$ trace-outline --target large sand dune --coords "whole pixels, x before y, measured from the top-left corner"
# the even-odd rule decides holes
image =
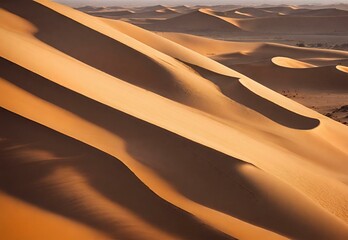
[[[347,104],[348,98],[347,92],[348,92],[347,84],[348,78],[346,67],[348,63],[348,54],[344,51],[295,47],[281,44],[257,42],[235,42],[216,40],[186,34],[176,33],[161,33],[161,35],[179,44],[209,57],[248,76],[264,85],[284,95],[293,99],[326,115],[331,115],[334,119],[347,124],[348,120],[347,116],[344,111],[340,113],[336,111]]]
[[[125,22],[98,18],[46,0],[1,1],[0,18],[0,90],[0,238],[9,239],[343,239],[348,239],[348,128],[273,91],[285,88],[300,88],[322,92],[328,90],[345,94],[348,87],[346,66],[337,64],[313,64],[324,57],[337,60],[347,58],[347,54],[339,51],[305,49],[267,43],[238,43],[213,40],[176,33],[156,34]],[[159,14],[184,10],[182,15],[155,23],[160,27],[174,28],[188,20],[195,30],[240,31],[229,19],[216,15],[213,10],[201,9],[188,13],[186,7],[169,9],[164,6],[143,9],[144,14],[152,10]]]

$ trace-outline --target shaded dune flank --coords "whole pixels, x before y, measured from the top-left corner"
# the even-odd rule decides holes
[[[214,62],[204,58],[199,54],[172,42],[155,34],[147,32],[140,28],[127,23],[124,23],[120,21],[111,21],[107,20],[106,22],[120,31],[131,36],[144,43],[179,60],[188,65],[199,72],[203,71],[212,73],[208,75],[201,74],[206,80],[210,81],[219,87],[223,94],[227,96],[232,100],[255,111],[280,124],[291,128],[304,129],[309,129],[318,126],[319,122],[317,119],[310,120],[310,118],[302,117],[295,113],[281,107],[259,96],[238,82],[235,77],[230,77],[231,81],[228,80],[229,76],[225,76],[227,80],[222,83],[213,80],[215,77],[220,78],[224,72],[220,70],[221,67]],[[227,91],[225,86],[234,86],[236,82],[244,90],[242,95],[240,90]],[[230,47],[241,47],[238,45],[233,45],[233,42]],[[217,66],[210,68],[213,64]],[[240,97],[245,94],[243,99]],[[264,104],[259,105],[260,101]],[[175,48],[175,52],[171,50]],[[274,110],[282,110],[283,111],[276,111]]]
[[[88,13],[95,16],[112,17],[125,16],[133,15],[134,13],[133,11],[127,10],[120,10],[116,11],[106,11],[104,12]]]
[[[314,16],[346,16],[348,15],[348,11],[343,10],[334,8],[330,8],[328,9],[323,9],[309,10],[304,9],[300,11],[295,11],[291,14],[293,15],[297,15]]]
[[[320,123],[319,119],[310,118],[297,114],[274,103],[263,98],[251,91],[240,82],[238,78],[234,78],[227,76],[218,74],[202,68],[197,67],[192,67],[195,69],[204,77],[213,81],[221,90],[226,96],[242,105],[254,110],[260,113],[270,119],[284,126],[297,129],[312,129],[318,126]]]
[[[346,73],[340,71],[334,66],[330,66],[303,68],[290,68],[286,66],[281,66],[271,61],[268,63],[262,63],[234,65],[233,68],[245,74],[259,82],[273,89],[300,89],[310,91],[321,91],[325,90],[329,91],[348,92],[348,77]]]
[[[157,21],[144,24],[138,23],[144,28],[156,31],[173,32],[202,33],[208,31],[212,34],[219,33],[241,34],[259,33],[260,34],[280,33],[287,34],[346,34],[347,30],[346,26],[348,22],[348,16],[347,11],[331,9],[311,10],[286,8],[288,9],[273,9],[261,8],[245,7],[223,12],[215,11],[203,8],[196,9],[191,12],[177,16],[171,17]]]
[[[337,16],[333,17],[329,16],[293,16],[289,16],[275,17],[270,17],[247,19],[238,19],[234,21],[235,25],[243,30],[248,31],[263,33],[293,33],[320,34],[347,33],[348,31],[346,27],[348,20],[348,16]]]
[[[51,46],[87,64],[111,75],[122,79],[150,90],[161,92],[167,89],[166,93],[178,92],[173,89],[180,87],[174,81],[170,73],[155,60],[148,56],[124,44],[94,30],[61,14],[38,3],[30,1],[24,1],[19,8],[15,3],[10,2],[2,4],[3,8],[16,15],[33,23],[39,30],[35,35],[37,38]],[[138,77],[140,74],[142,77],[141,82]],[[27,12],[27,7],[33,10]],[[59,40],[64,35],[64,41]]]
[[[0,238],[10,239],[19,238],[19,229],[31,238],[50,238],[49,230],[40,233],[40,229],[67,229],[66,238],[89,239],[338,239],[348,239],[348,188],[347,145],[348,133],[346,127],[323,116],[267,88],[301,88],[316,91],[331,90],[344,92],[347,88],[347,69],[344,65],[316,66],[303,58],[320,59],[325,53],[328,58],[343,59],[347,56],[339,51],[315,51],[274,44],[223,42],[172,33],[162,36],[124,22],[100,19],[45,0],[31,1],[19,0],[0,2],[0,32],[3,36],[3,44],[0,48],[0,87],[3,91],[0,98],[0,206],[18,206],[18,211],[32,213],[33,219],[28,229],[20,225],[24,218],[15,212],[5,211],[6,217],[0,219],[0,224],[18,221],[18,232],[10,228],[0,232]],[[177,17],[155,21],[159,29],[181,30],[175,28],[179,26],[196,31],[243,31],[233,22],[249,18],[228,19],[216,11],[205,9],[194,10],[187,7],[171,8],[159,5],[143,9],[144,16],[152,10],[156,15],[185,13]],[[265,9],[261,12],[272,14],[277,10]],[[251,9],[243,9],[245,14],[252,14]],[[88,7],[90,11],[108,11]],[[296,9],[284,8],[289,14]]]
[[[65,108],[96,124],[104,127],[113,132],[127,139],[127,151],[144,164],[148,165],[156,170],[176,183],[178,188],[190,195],[196,192],[197,201],[214,195],[200,196],[207,193],[198,190],[202,187],[208,184],[210,191],[218,191],[220,195],[224,193],[223,189],[216,188],[222,181],[219,176],[227,164],[230,171],[240,164],[239,161],[234,162],[232,158],[200,146],[180,137],[155,127],[117,111],[78,95],[46,81],[41,77],[24,70],[16,69],[11,69],[18,71],[23,80],[13,80],[12,82],[36,95],[57,105]],[[224,183],[226,187],[230,186],[235,186],[237,192],[242,191],[244,195],[250,195],[249,191],[240,186],[239,179],[233,177],[230,184]],[[206,179],[207,183],[202,185],[203,175],[207,173],[213,175]],[[195,165],[205,163],[200,160],[202,158],[208,159],[202,168],[196,169]],[[156,138],[144,141],[142,138],[146,138],[151,135],[156,135]],[[217,165],[212,162],[219,161],[218,158],[225,162]],[[12,68],[17,66],[12,64],[6,63],[6,67]],[[212,167],[217,168],[217,170],[212,172],[206,170]],[[214,197],[211,204],[219,204]],[[32,79],[35,82],[25,82],[28,78]],[[191,231],[190,225],[183,225]],[[50,94],[54,87],[55,95]],[[207,239],[211,239],[211,235],[206,235]],[[191,177],[185,177],[186,173]],[[142,151],[149,151],[147,154]],[[189,239],[195,236],[191,235]],[[203,235],[199,237],[204,239]],[[8,75],[6,78],[11,79]],[[105,171],[101,172],[102,176]],[[198,187],[197,190],[192,189]],[[246,209],[243,211],[250,211]]]
[[[297,214],[303,215],[304,213],[295,211],[290,217],[286,210],[289,203],[284,201],[283,197],[277,200],[279,196],[275,193],[273,200],[266,197],[270,192],[260,191],[241,171],[244,163],[210,149],[203,147],[181,137],[158,128],[92,101],[46,81],[39,76],[33,75],[29,72],[24,72],[22,80],[12,80],[11,82],[42,99],[76,114],[83,118],[116,134],[127,142],[127,152],[143,164],[148,166],[173,185],[182,194],[191,199],[202,204],[227,213],[252,223],[258,223],[271,229],[286,233],[290,236],[294,231],[293,227],[300,229],[309,222],[298,223]],[[285,187],[281,182],[274,181],[271,177],[254,168],[251,172],[273,186],[273,191]],[[298,232],[298,238],[316,237],[316,231]],[[290,229],[286,226],[278,223],[288,217],[292,225]],[[237,202],[251,202],[243,208]],[[274,201],[281,205],[279,209],[274,209]],[[272,208],[272,218],[266,218],[269,212]],[[297,195],[288,188],[290,198],[294,197],[290,193]],[[306,206],[311,208],[309,204],[303,199]],[[256,215],[256,211],[260,213],[261,218]],[[32,79],[31,83],[23,79]],[[151,135],[157,138],[147,138]],[[263,219],[260,223],[258,219]],[[299,224],[297,228],[295,222]],[[142,136],[146,138],[145,142]],[[263,200],[254,200],[259,198]]]
[[[170,29],[172,31],[178,30],[179,31],[184,31],[188,30],[193,32],[198,31],[224,32],[235,32],[242,31],[238,27],[227,21],[204,9],[199,9],[192,12],[172,18],[168,19],[155,23],[150,26],[151,30],[161,31],[165,31]],[[145,24],[143,27],[148,28]]]
[[[163,232],[171,238],[196,239],[232,239],[198,221],[193,217],[158,197],[146,186],[124,165],[118,160],[77,141],[66,137],[51,130],[1,109],[1,139],[1,190],[47,210],[90,226],[107,234],[112,238],[131,239],[138,239],[137,232],[144,235],[144,239],[151,239],[151,232],[146,229],[144,225],[140,224],[125,216],[117,208],[125,209],[125,213],[129,211],[158,231]]]
[[[45,42],[63,51],[67,54],[77,57],[81,61],[112,75],[128,82],[152,91],[156,93],[169,98],[197,108],[207,112],[216,114],[225,119],[230,120],[233,114],[226,113],[223,107],[217,108],[216,104],[224,103],[227,107],[237,107],[221,98],[222,94],[216,91],[212,85],[207,80],[194,75],[188,68],[182,67],[182,76],[174,75],[171,70],[172,64],[181,65],[176,60],[168,58],[174,63],[168,62],[160,63],[160,60],[141,53],[128,46],[114,40],[91,30],[87,27],[80,24],[63,16],[62,17],[72,29],[69,31],[65,27],[63,30],[66,37],[67,41],[57,41],[59,34],[49,32],[52,30],[43,28],[35,36],[46,35],[54,40],[47,40],[45,37]],[[189,61],[195,64],[199,64],[207,69],[214,65],[214,71],[226,72],[223,67],[211,60],[205,59],[193,52],[188,52],[185,48],[180,56],[176,50],[174,54],[165,50],[174,47],[164,45],[163,49],[158,49],[177,58],[178,57],[185,61]],[[35,21],[48,27],[46,19],[50,19],[53,15],[53,22],[58,23],[54,19],[59,18],[59,14],[37,3],[33,6],[40,8],[36,11],[42,11],[42,16]],[[95,49],[91,48],[84,44],[79,44],[75,35],[77,33],[83,34],[86,32],[85,39],[97,39],[101,35],[101,43],[96,45],[91,42],[83,41],[97,47]],[[95,55],[104,56],[102,61],[96,61]],[[133,58],[140,62],[137,64],[132,60]],[[15,5],[10,5],[9,9],[13,9]],[[201,94],[205,86],[206,92]],[[133,63],[127,63],[127,59]],[[186,78],[190,75],[190,81]],[[74,44],[74,48],[69,47]],[[101,55],[101,51],[106,54]],[[34,18],[32,15],[29,19]],[[48,15],[45,17],[46,11]],[[123,63],[119,66],[119,62]],[[141,64],[141,68],[137,67]],[[143,75],[143,71],[147,73]],[[139,75],[142,76],[140,80]],[[290,127],[291,125],[284,125]],[[126,65],[125,68],[122,64]],[[131,74],[126,73],[131,72]]]

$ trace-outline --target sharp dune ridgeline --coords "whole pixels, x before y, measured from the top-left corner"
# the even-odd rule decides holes
[[[280,42],[255,39],[259,32],[330,35],[332,42],[347,34],[345,9],[314,9],[291,6],[254,8],[238,6],[194,7],[187,6],[117,7],[99,7],[87,6],[76,9],[46,0],[14,0],[0,3],[0,239],[124,239],[128,240],[157,239],[217,240],[222,239],[348,239],[348,128],[343,123],[347,120],[348,72],[348,55],[347,51],[293,46]],[[250,37],[250,41],[222,40],[233,36]]]

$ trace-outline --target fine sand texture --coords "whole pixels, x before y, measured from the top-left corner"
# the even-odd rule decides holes
[[[265,31],[272,19],[286,15],[275,31],[289,27],[288,33],[293,31],[286,19],[314,18],[298,31],[303,31],[335,14],[321,29],[333,34],[331,25],[338,24],[337,31],[344,35],[347,29],[339,24],[347,18],[343,11],[300,10],[294,7],[265,8],[261,9],[217,7],[213,8],[184,6],[170,7],[160,5],[143,8],[107,8],[85,7],[78,10],[46,0],[14,0],[0,2],[0,239],[102,239],[148,240],[183,239],[191,240],[246,239],[331,239],[348,240],[348,127],[318,112],[336,106],[331,115],[341,121],[345,118],[348,89],[347,52],[291,46],[278,43],[225,41],[189,34],[193,32],[247,34],[249,30]],[[256,24],[256,19],[264,19]]]

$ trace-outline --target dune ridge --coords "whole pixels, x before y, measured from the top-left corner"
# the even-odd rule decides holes
[[[227,32],[237,32],[242,31],[232,23],[227,21],[224,18],[214,14],[215,13],[207,9],[197,9],[196,11],[190,12],[186,14],[171,18],[167,19],[154,23],[150,25],[151,30],[161,31],[165,31],[167,29],[182,31],[190,30],[191,31],[203,31],[222,32],[220,31]],[[145,29],[147,27],[144,25]]]
[[[127,23],[96,18],[47,0],[1,2],[0,33],[4,37],[0,49],[2,67],[0,85],[4,93],[0,98],[2,154],[11,158],[1,158],[2,172],[1,199],[8,206],[14,205],[36,213],[40,224],[54,224],[54,227],[67,226],[75,231],[82,229],[79,236],[130,239],[254,239],[258,237],[266,239],[345,239],[348,235],[348,215],[346,209],[348,202],[347,178],[348,134],[346,127],[299,104],[265,87],[239,72],[208,57],[202,45],[200,53],[190,49],[188,45],[175,42]],[[296,67],[290,71],[329,71],[345,75],[334,67],[311,67],[297,60],[285,59],[285,65]],[[187,15],[210,20],[234,28],[231,24],[205,10],[199,10]],[[262,49],[263,45],[229,43],[225,46],[246,47],[245,54]],[[41,175],[23,174],[19,179],[13,176],[23,171],[23,166],[28,166]],[[44,223],[41,216],[50,211],[52,222]],[[24,207],[19,201],[34,205],[36,209]],[[14,231],[7,231],[5,237],[15,237]],[[288,69],[270,62],[272,68]],[[49,198],[46,203],[39,198],[43,194]],[[182,21],[188,16],[177,19],[173,18],[174,23]],[[219,54],[226,54],[222,48],[216,47]],[[8,217],[17,216],[8,210]],[[341,54],[332,51],[332,57]],[[59,201],[66,203],[65,207],[60,206]],[[145,201],[140,203],[138,197]]]

